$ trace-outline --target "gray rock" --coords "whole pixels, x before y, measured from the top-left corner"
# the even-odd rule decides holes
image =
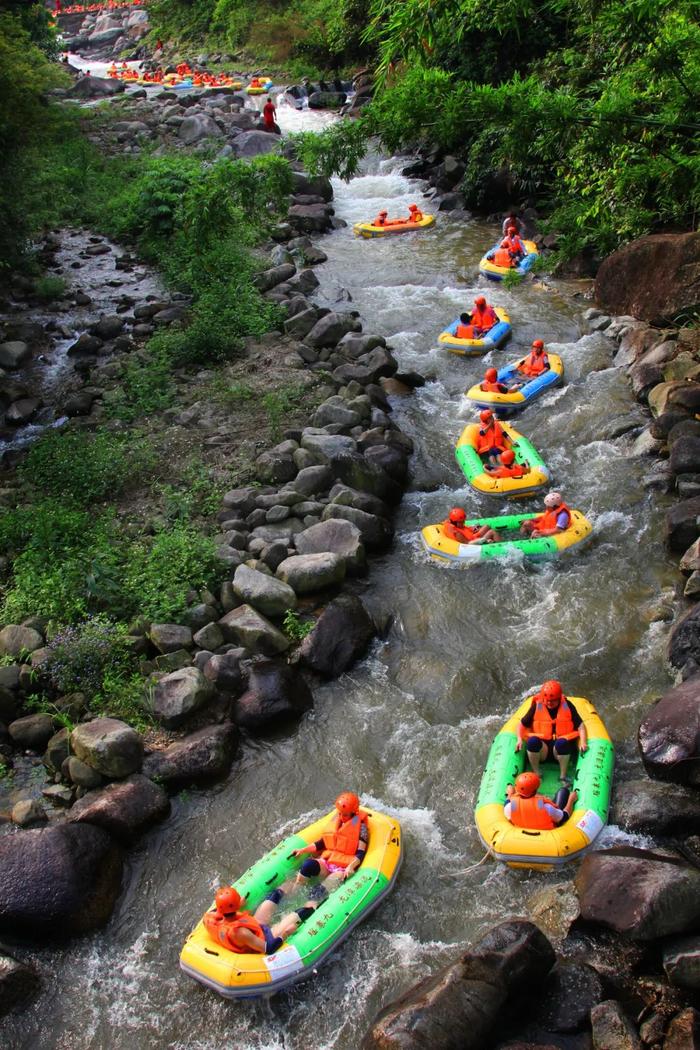
[[[4,689],[14,691],[19,688],[20,672],[20,664],[10,664],[5,666],[0,666],[0,689]],[[0,718],[3,722],[6,720]]]
[[[4,873],[0,883],[0,931],[15,936],[37,936],[44,940],[70,937],[94,930],[107,922],[120,891],[123,859],[122,850],[105,831],[90,825],[62,823],[42,829],[21,831],[0,837],[0,869]],[[36,907],[39,899],[43,906]]]
[[[667,656],[672,667],[681,669],[693,663],[700,664],[700,604],[696,604],[674,624],[667,645]],[[690,724],[697,724],[697,715],[695,722]]]
[[[332,486],[333,476],[331,471],[325,464],[303,468],[289,485],[289,489],[300,496],[309,497],[326,491]]]
[[[40,713],[22,717],[9,724],[8,731],[17,747],[42,752],[55,731],[54,719],[48,714]]]
[[[278,135],[258,130],[242,131],[231,143],[235,155],[239,158],[247,158],[278,151],[280,142]]]
[[[63,772],[71,782],[77,786],[90,790],[98,787],[102,785],[103,779],[102,775],[81,760],[73,756],[69,756],[64,762],[62,768]]]
[[[364,654],[375,632],[374,624],[361,601],[355,595],[340,595],[325,608],[313,629],[303,641],[299,649],[299,661],[323,677],[334,678],[348,670],[356,660]]]
[[[262,550],[265,545],[279,541],[285,542],[287,546],[290,546],[293,540],[293,536],[298,532],[303,531],[304,526],[297,519],[288,519],[283,522],[267,524],[259,526],[252,530],[252,540],[262,540],[263,546],[259,549]]]
[[[30,347],[24,341],[14,340],[0,343],[0,367],[11,370],[18,369],[31,355]]]
[[[109,785],[98,791],[92,791],[74,804],[70,812],[69,820],[89,824],[103,829],[120,842],[130,844],[149,828],[166,817],[170,810],[170,803],[163,789],[142,774],[135,774],[124,780]]]
[[[40,801],[33,799],[23,799],[14,804],[11,815],[12,822],[21,827],[27,827],[33,824],[42,823],[46,822],[48,818],[46,811]],[[0,1016],[2,1016],[2,1011],[0,1008]]]
[[[675,858],[631,847],[616,847],[609,850],[595,852],[584,857],[575,880],[581,907],[581,920],[606,926],[636,941],[650,941],[686,931],[700,921],[700,870],[692,868]]]
[[[314,593],[327,587],[339,584],[345,578],[345,561],[337,555],[329,552],[290,556],[282,561],[276,571],[276,575],[298,594]]]
[[[162,751],[156,751],[147,757],[144,767],[144,773],[151,778],[155,778],[169,789],[176,789],[187,785],[212,782],[226,776],[229,772],[238,743],[238,735],[235,728],[229,721],[220,725],[206,727],[179,740]]]
[[[283,616],[288,609],[295,609],[297,604],[296,592],[286,583],[243,565],[237,568],[233,581],[234,592],[244,601],[266,616],[277,617]]]
[[[10,425],[17,426],[22,426],[32,421],[42,404],[41,400],[37,398],[24,398],[13,403],[9,408],[5,414],[5,422]]]
[[[183,723],[192,714],[207,704],[212,697],[213,691],[211,684],[197,667],[185,667],[164,676],[156,685],[153,692],[153,714],[166,729],[175,728]]]
[[[641,756],[646,770],[652,776],[683,784],[700,785],[700,674],[695,674],[679,685],[667,691],[640,724],[638,737]]]
[[[193,641],[198,648],[212,651],[219,648],[224,642],[223,634],[216,623],[208,623],[194,634]]]
[[[315,307],[310,307],[288,318],[284,322],[284,330],[287,335],[295,339],[302,340],[310,333],[316,324],[319,318],[319,312]]]
[[[296,272],[296,268],[293,263],[287,262],[273,267],[256,275],[255,280],[256,287],[262,292],[266,292],[294,276]]]
[[[68,729],[64,727],[57,732],[49,739],[43,759],[44,765],[50,770],[54,772],[60,771],[63,763],[69,755],[69,743],[70,733]]]
[[[0,631],[0,654],[12,657],[18,657],[25,652],[34,652],[44,645],[43,639],[39,632],[30,627],[26,627],[15,625],[8,625]]]
[[[23,1009],[38,993],[41,983],[39,976],[33,968],[21,962],[3,951],[0,955],[0,1019],[13,1011]]]
[[[123,318],[117,315],[111,315],[109,316],[104,316],[90,328],[90,332],[102,340],[110,340],[116,338],[123,331],[125,322]]]
[[[232,695],[236,695],[242,691],[244,680],[240,665],[241,659],[245,656],[246,650],[241,648],[222,653],[212,655],[203,668],[204,675],[213,684],[217,691]]]
[[[297,204],[290,207],[288,213],[288,222],[297,233],[304,233],[308,234],[323,233],[332,228],[331,216],[326,204]]]
[[[345,357],[351,360],[357,360],[363,357],[377,347],[386,347],[386,342],[383,337],[376,335],[367,335],[359,333],[349,332],[343,336],[338,345],[338,350]]]
[[[700,515],[700,496],[684,501],[674,506],[666,513],[665,526],[665,538],[668,546],[671,550],[682,552],[686,550],[700,534],[697,522]]]
[[[679,474],[700,472],[700,437],[684,436],[673,441],[670,457],[670,466],[673,473]],[[669,434],[669,441],[672,435]]]
[[[368,549],[379,549],[390,543],[393,533],[393,529],[388,521],[375,515],[349,506],[345,506],[332,503],[325,508],[322,517],[323,521],[338,519],[348,521],[355,525],[360,532],[363,542]]]
[[[355,381],[362,386],[375,383],[381,378],[393,376],[398,367],[395,360],[389,351],[381,347],[378,347],[356,361],[343,364],[337,367],[333,373],[333,378],[338,382],[345,384]]]
[[[253,653],[261,653],[265,655],[274,655],[285,651],[289,646],[289,640],[271,623],[246,603],[229,612],[218,622],[227,641],[244,647]]]
[[[149,635],[150,640],[160,653],[171,653],[183,649],[190,649],[193,644],[192,632],[189,627],[185,627],[175,624],[151,624]]]
[[[223,133],[216,122],[208,115],[195,113],[187,115],[179,126],[178,137],[187,145],[192,145],[206,138],[217,138],[222,137]]]
[[[670,983],[678,987],[687,988],[696,991],[700,989],[700,936],[695,935],[675,938],[665,943],[663,950],[663,966]]]
[[[75,797],[74,789],[69,786],[61,784],[54,784],[42,788],[42,796],[48,800],[54,805],[68,807],[72,805]]]
[[[356,451],[356,440],[348,436],[318,432],[307,428],[302,432],[301,446],[314,455],[321,464],[331,463],[344,453]]]
[[[344,335],[353,330],[355,324],[354,319],[346,315],[330,312],[319,319],[304,340],[309,345],[318,349],[326,347],[331,348],[335,346]]]
[[[75,755],[98,772],[109,778],[121,778],[140,770],[143,762],[143,741],[139,733],[122,721],[112,718],[99,718],[77,726],[70,735],[70,748]]]
[[[547,994],[536,1009],[536,1024],[548,1032],[575,1032],[587,1029],[591,1010],[599,1004],[603,998],[603,983],[597,971],[591,966],[584,963],[560,962],[547,978]]]
[[[247,691],[234,702],[233,717],[237,725],[250,731],[258,731],[298,717],[313,706],[313,698],[308,686],[299,671],[280,660],[263,660],[252,665]]]
[[[257,473],[261,480],[272,484],[291,481],[296,475],[297,469],[294,459],[294,453],[298,447],[297,442],[285,440],[259,456],[255,464]]]
[[[641,1050],[641,1044],[631,1020],[627,1017],[619,1003],[613,1000],[607,1000],[596,1005],[591,1011],[590,1017],[594,1050]]]
[[[366,555],[359,528],[352,522],[336,518],[329,518],[297,534],[293,541],[299,554],[310,554],[328,551],[337,555],[344,561],[348,572],[356,574],[360,573],[366,568]]]
[[[615,788],[612,807],[609,820],[628,831],[656,836],[700,834],[700,797],[695,790],[680,785],[644,779],[617,782]]]
[[[349,430],[362,424],[362,420],[359,414],[349,408],[340,398],[334,397],[321,404],[312,417],[312,422],[315,427],[321,427],[331,424],[336,424],[344,429]]]
[[[700,1045],[700,1012],[689,1006],[677,1014],[670,1022],[663,1045],[663,1050],[696,1050]]]
[[[125,83],[115,78],[100,78],[92,76],[86,76],[79,79],[69,93],[69,97],[81,99],[107,97],[126,91]],[[91,40],[91,45],[95,40]]]
[[[307,195],[320,196],[324,201],[329,202],[333,199],[333,190],[331,180],[325,176],[311,176],[305,173],[292,171],[293,187],[293,193]]]

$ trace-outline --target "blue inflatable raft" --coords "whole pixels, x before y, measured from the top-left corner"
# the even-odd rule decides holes
[[[506,384],[520,380],[524,383],[516,390],[512,390],[507,393],[485,392],[480,389],[480,383],[475,384],[466,393],[466,398],[478,408],[491,408],[499,417],[506,416],[518,411],[551,388],[562,381],[564,369],[562,359],[556,354],[548,353],[550,368],[538,376],[527,381],[525,377],[518,374],[518,366],[523,359],[509,363],[498,370],[498,382]]]

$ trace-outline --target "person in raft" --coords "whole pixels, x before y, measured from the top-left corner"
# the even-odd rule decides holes
[[[480,384],[479,389],[484,392],[505,393],[509,393],[509,387],[498,380],[498,373],[495,367],[490,367],[485,371],[484,379]]]
[[[409,213],[409,217],[407,221],[410,223],[420,223],[423,219],[423,214],[416,204],[410,204],[408,207]]]
[[[456,338],[469,339],[477,339],[482,337],[498,323],[498,318],[492,306],[488,305],[484,296],[480,294],[474,301],[474,309],[469,313],[461,313],[455,334]]]
[[[515,460],[515,452],[511,449],[505,449],[500,456],[500,464],[495,466],[488,465],[484,465],[484,470],[493,478],[522,478],[528,472],[529,468],[527,464],[518,464]]]
[[[463,508],[455,507],[450,511],[448,518],[443,522],[441,527],[444,535],[449,538],[463,544],[480,544],[498,541],[499,537],[495,530],[486,525],[473,527],[466,525],[466,513]]]
[[[293,852],[293,856],[302,857],[308,854],[318,854],[303,861],[296,881],[297,885],[313,878],[321,878],[319,882],[311,888],[308,902],[296,912],[301,921],[308,917],[325,899],[358,869],[364,859],[369,841],[369,833],[366,813],[360,809],[360,799],[354,792],[344,791],[334,800],[337,814],[327,830],[319,840]],[[284,885],[277,893],[286,891],[288,887]]]
[[[518,363],[517,372],[529,379],[535,378],[550,369],[550,364],[543,340],[539,339],[535,339],[531,345],[531,349],[527,356]]]
[[[511,209],[503,221],[502,228],[502,236],[505,237],[508,233],[510,227],[515,227],[518,235],[523,236],[525,227],[522,219],[519,217],[516,209]]]
[[[558,789],[554,801],[538,793],[541,782],[540,778],[535,772],[524,772],[515,779],[515,785],[509,784],[506,788],[507,801],[504,806],[504,815],[514,826],[534,830],[550,830],[566,822],[570,816],[578,796],[576,791],[569,792],[567,787],[563,786]]]
[[[375,218],[372,223],[373,226],[380,227],[387,226],[385,225],[389,224],[388,217],[388,210],[381,210]]]
[[[559,766],[561,783],[568,785],[566,776],[570,758],[576,747],[582,754],[588,747],[586,728],[574,705],[563,694],[560,682],[556,680],[547,680],[532,698],[530,709],[519,723],[516,751],[520,751],[525,743],[529,763],[534,773],[539,774],[540,762],[555,758]]]
[[[500,424],[490,409],[485,409],[480,412],[481,426],[478,431],[475,449],[478,455],[485,461],[492,460],[491,465],[496,465],[500,463],[501,453],[507,449],[508,445],[505,434]]]
[[[510,261],[510,265],[514,266],[524,258],[527,253],[525,246],[518,233],[516,226],[510,225],[504,238],[501,242],[498,248],[489,252],[486,257],[489,260],[494,260],[497,251],[507,252]]]
[[[203,922],[211,938],[219,945],[235,953],[244,954],[250,953],[271,954],[277,951],[284,941],[298,926],[302,919],[297,911],[285,916],[275,926],[270,927],[269,923],[280,900],[279,891],[273,891],[259,906],[253,914],[241,909],[245,901],[234,887],[226,886],[218,890],[215,897],[215,908],[204,915]]]
[[[545,512],[535,517],[523,521],[520,527],[521,534],[534,538],[552,536],[564,531],[571,525],[571,512],[564,502],[560,493],[553,490],[544,497]]]

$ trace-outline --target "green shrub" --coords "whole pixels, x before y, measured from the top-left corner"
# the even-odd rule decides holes
[[[289,609],[286,613],[283,622],[283,628],[284,632],[291,641],[301,641],[312,631],[315,626],[315,621],[312,619],[302,619],[295,610]]]
[[[130,548],[124,571],[124,586],[132,608],[137,609],[147,618],[154,621],[172,621],[185,610],[187,592],[192,588],[198,589],[212,584],[220,578],[221,568],[213,542],[190,524],[178,523],[158,533],[152,539],[138,541]]]
[[[130,653],[126,641],[127,630],[124,624],[115,623],[105,616],[98,615],[58,631],[47,644],[48,654],[43,668],[52,686],[58,693],[63,694],[80,691],[90,699],[100,691],[106,674],[124,671],[131,661]]]
[[[36,295],[43,301],[50,301],[61,298],[65,294],[66,288],[66,283],[64,279],[57,275],[46,275],[36,281],[34,290]]]
[[[64,432],[50,432],[33,444],[21,472],[22,479],[33,486],[41,497],[50,496],[76,506],[88,506],[117,495],[127,486],[137,483],[155,464],[154,452],[145,440],[105,433],[90,434],[68,430]]]
[[[148,343],[144,351],[149,355],[148,360],[129,359],[123,364],[119,378],[119,386],[107,392],[104,399],[108,416],[127,422],[134,422],[170,407],[173,403],[174,389],[172,377],[172,364],[168,333],[156,333]]]
[[[146,688],[143,677],[138,672],[115,668],[106,671],[100,689],[91,702],[91,709],[95,714],[118,718],[128,723],[140,732],[144,732],[155,723],[146,696]]]

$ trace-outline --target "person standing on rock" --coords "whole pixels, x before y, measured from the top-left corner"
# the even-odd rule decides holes
[[[262,113],[265,130],[269,132],[280,133],[280,129],[276,123],[275,119],[276,113],[276,108],[272,100],[268,98],[264,105]]]
[[[588,745],[586,728],[573,703],[563,695],[561,684],[556,680],[547,680],[532,698],[530,708],[519,724],[516,751],[520,751],[525,743],[530,767],[538,775],[541,762],[556,758],[560,771],[560,779],[563,784],[567,783],[567,771],[570,759],[576,748],[582,753],[586,751]]]
[[[576,791],[569,792],[568,787],[562,786],[557,792],[554,801],[538,793],[541,781],[539,775],[533,772],[524,772],[515,779],[515,786],[509,784],[506,788],[507,801],[504,806],[504,816],[515,826],[533,830],[550,830],[566,822],[570,816],[578,796]]]

